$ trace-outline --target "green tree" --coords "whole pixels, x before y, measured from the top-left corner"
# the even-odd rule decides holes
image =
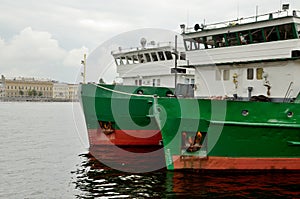
[[[20,90],[19,93],[22,97],[24,95],[24,91]]]
[[[34,88],[32,91],[32,94],[33,96],[37,96],[38,93],[37,92]]]
[[[30,98],[33,94],[33,93],[30,89],[28,92],[28,96],[30,96]]]
[[[38,95],[40,98],[43,94],[41,91],[39,91]]]

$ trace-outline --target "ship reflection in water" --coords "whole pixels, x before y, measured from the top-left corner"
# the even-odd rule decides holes
[[[264,172],[256,173],[250,172],[246,173],[226,172],[221,172],[183,171],[169,171],[162,169],[156,171],[144,173],[130,173],[113,169],[98,161],[95,157],[89,154],[81,154],[81,164],[77,166],[77,170],[72,172],[74,176],[73,184],[74,182],[77,192],[77,198],[188,198],[253,198],[297,198],[300,194],[300,173],[280,173]],[[143,168],[151,161],[144,159],[144,163],[140,161],[135,165],[129,165],[136,169],[137,164]],[[115,158],[117,166],[122,160]]]

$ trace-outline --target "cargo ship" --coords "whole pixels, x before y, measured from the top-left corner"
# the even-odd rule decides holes
[[[190,63],[189,67],[195,68],[195,97],[183,98],[153,97],[154,112],[152,116],[157,122],[162,134],[167,169],[172,170],[182,169],[217,170],[248,170],[252,171],[265,170],[282,170],[287,171],[300,170],[300,40],[300,11],[283,10],[278,12],[209,25],[197,24],[192,29],[181,25],[186,52],[186,56]]]
[[[159,149],[162,145],[161,133],[155,121],[150,117],[152,110],[152,100],[154,95],[159,97],[168,96],[174,96],[175,76],[178,84],[184,85],[189,85],[194,83],[194,69],[189,69],[178,67],[174,68],[175,57],[178,64],[186,65],[185,52],[183,47],[177,47],[174,42],[157,43],[153,41],[147,43],[146,39],[142,38],[140,47],[127,49],[120,48],[111,52],[116,65],[119,76],[122,80],[122,84],[101,84],[89,83],[81,85],[81,102],[84,113],[87,128],[90,147],[114,145],[112,146],[140,146],[144,147],[151,146],[157,146]],[[174,56],[175,48],[178,55],[178,57]]]

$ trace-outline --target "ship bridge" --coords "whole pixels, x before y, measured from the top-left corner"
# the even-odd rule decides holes
[[[172,87],[173,89],[175,86],[175,74],[176,70],[178,74],[178,83],[189,84],[194,84],[194,69],[183,68],[178,66],[175,71],[174,65],[176,57],[178,65],[187,65],[186,55],[184,47],[179,47],[175,49],[175,45],[171,42],[159,43],[152,41],[146,46],[146,40],[142,39],[141,42],[141,47],[126,49],[119,48],[118,50],[112,52],[117,68],[117,71],[123,80],[123,84],[130,85],[158,86]]]
[[[254,95],[263,95],[280,101],[284,100],[288,101],[293,99],[300,92],[300,83],[299,79],[300,73],[300,11],[281,11],[273,13],[226,22],[218,23],[210,25],[200,25],[196,24],[193,30],[181,25],[183,38],[187,56],[191,67],[195,67],[196,96],[202,97],[223,96],[234,96],[237,98],[249,99]]]

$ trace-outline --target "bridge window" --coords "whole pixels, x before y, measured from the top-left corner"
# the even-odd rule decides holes
[[[253,29],[255,30],[251,30],[252,39],[252,43],[259,43],[264,42],[263,34],[262,29]]]
[[[189,38],[184,40],[184,44],[187,51],[207,49],[224,47],[229,46],[244,45],[256,43],[271,42],[273,41],[284,40],[299,38],[300,34],[300,24],[290,23],[291,24],[285,24],[277,26],[271,26],[267,27],[248,30],[237,32],[230,32],[222,34],[215,35],[209,36]]]
[[[246,44],[250,44],[252,39],[252,36],[250,31],[243,31],[239,33],[238,34],[240,40],[240,44],[244,45]]]
[[[170,51],[165,51],[165,53],[167,60],[172,60],[173,59],[172,55]]]
[[[272,26],[274,27],[268,27],[264,28],[264,34],[266,38],[267,43],[268,42],[272,41],[276,41],[279,40],[278,27],[276,26]]]
[[[126,64],[127,62],[125,57],[121,57],[121,64]]]
[[[279,31],[280,39],[282,40],[293,39],[293,37],[292,24],[284,24],[286,25],[281,25],[278,27]]]
[[[127,56],[126,59],[126,64],[132,64],[133,62],[132,57]]]
[[[151,59],[149,54],[147,53],[145,53],[146,60],[147,62],[151,62]]]
[[[145,61],[143,54],[139,54],[138,57],[140,63],[144,63]]]
[[[208,36],[207,39],[205,36],[204,39],[205,37],[204,41],[205,43],[204,44],[206,49],[214,48],[215,47],[215,43],[212,36]]]
[[[183,52],[181,52],[180,55],[180,60],[186,60],[186,54]]]
[[[152,52],[151,54],[153,61],[158,61],[158,58],[155,52]]]
[[[138,59],[137,55],[133,55],[132,59],[133,57],[133,63],[139,63],[139,59]]]
[[[224,34],[220,34],[222,35],[215,35],[214,38],[216,47],[224,47],[225,45],[225,41]]]
[[[161,61],[165,60],[165,58],[163,52],[159,51],[158,54],[159,58]]]
[[[239,45],[240,43],[237,33],[229,33],[227,37],[228,45],[231,46]]]

